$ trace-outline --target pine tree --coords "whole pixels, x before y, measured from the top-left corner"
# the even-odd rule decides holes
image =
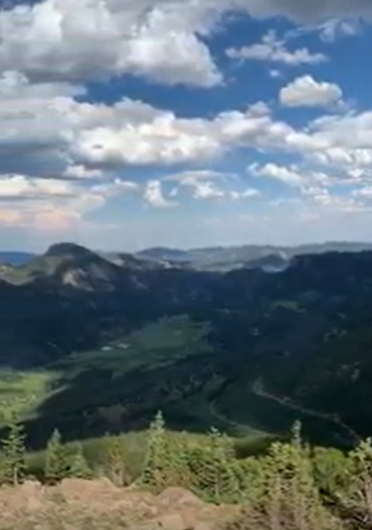
[[[124,486],[127,482],[127,475],[124,458],[123,449],[122,443],[120,437],[106,437],[106,463],[105,467],[107,476],[115,485],[120,486]]]
[[[168,436],[167,443],[167,447],[168,457],[167,461],[168,469],[167,473],[169,476],[169,484],[190,489],[193,489],[194,484],[192,471],[190,465],[190,460],[192,457],[188,437],[185,433],[181,433],[180,435],[171,439]]]
[[[82,444],[78,442],[75,445],[75,449],[73,455],[71,456],[69,468],[69,476],[74,478],[85,479],[91,479],[93,475],[92,471],[85,457]]]
[[[212,429],[209,435],[207,444],[201,451],[199,455],[200,462],[198,466],[199,488],[201,493],[205,499],[218,504],[222,502],[227,502],[231,503],[239,500],[239,481],[236,468],[234,451],[231,441],[227,436],[223,435],[216,429]]]
[[[303,446],[298,432],[291,444],[281,443],[274,443],[271,448],[268,457],[263,460],[266,478],[263,494],[255,506],[259,521],[259,525],[262,530],[274,530],[284,528],[288,530],[328,530],[335,528],[333,519],[323,506],[319,490],[316,486],[309,449]]]
[[[353,462],[351,462],[351,458],[340,450],[333,448],[328,448],[318,447],[312,450],[312,460],[315,480],[318,487],[321,491],[323,495],[327,497],[329,502],[335,502],[347,492],[354,479],[353,474]]]
[[[361,441],[357,448],[349,454],[350,467],[351,471],[349,486],[346,490],[339,492],[338,499],[341,509],[354,523],[356,527],[363,524],[363,527],[368,528],[372,527],[372,440],[368,439],[364,441]]]
[[[68,466],[66,449],[62,442],[62,438],[58,429],[55,429],[47,445],[45,459],[45,465],[44,472],[46,480],[52,483],[58,482],[67,476],[68,472]]]
[[[24,476],[26,469],[26,464],[25,457],[26,453],[25,444],[25,435],[23,426],[15,418],[11,418],[8,423],[7,428],[7,436],[2,441],[2,447],[1,454],[2,458],[1,467],[2,478],[4,482],[10,483],[17,485]]]
[[[155,491],[160,491],[169,484],[170,466],[167,435],[165,429],[165,423],[162,413],[159,411],[156,415],[154,420],[150,425],[147,450],[144,468],[142,473],[141,482]]]

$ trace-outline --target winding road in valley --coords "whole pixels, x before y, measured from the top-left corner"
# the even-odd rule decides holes
[[[279,396],[272,394],[265,389],[261,379],[257,379],[252,386],[252,391],[256,396],[271,400],[283,406],[299,412],[303,414],[311,416],[331,422],[347,432],[354,444],[358,444],[361,440],[360,436],[349,426],[342,421],[338,416],[321,412],[313,409],[307,408],[301,405],[292,401],[288,398]]]

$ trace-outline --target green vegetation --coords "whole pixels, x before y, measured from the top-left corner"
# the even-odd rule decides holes
[[[66,449],[62,443],[62,438],[60,433],[56,428],[47,444],[45,455],[45,464],[44,471],[45,479],[49,482],[54,483],[65,478],[68,474],[68,460],[66,452]]]
[[[0,463],[0,477],[2,482],[5,483],[17,485],[24,476],[26,469],[26,453],[25,436],[22,424],[16,421],[15,417],[12,417],[7,424],[7,433],[1,444]]]
[[[42,370],[33,370],[29,371],[21,370],[18,371],[6,369],[0,369],[0,423],[6,422],[9,415],[13,415],[24,418],[32,416],[39,405],[48,394],[51,388],[53,382],[58,375],[52,371]]]
[[[63,264],[63,260],[61,256],[35,256],[32,260],[24,264],[22,264],[16,267],[8,267],[3,271],[1,275],[3,279],[13,284],[18,285],[25,284],[39,277],[51,276],[59,265]]]
[[[264,453],[246,458],[239,458],[232,439],[213,428],[207,436],[194,436],[184,433],[174,434],[167,430],[162,414],[158,412],[149,430],[141,435],[144,443],[142,458],[134,475],[124,474],[130,459],[122,437],[105,438],[101,440],[100,450],[89,457],[86,445],[74,444],[63,446],[68,464],[68,476],[89,479],[105,475],[118,486],[125,486],[132,483],[134,487],[159,493],[169,486],[187,487],[205,501],[214,504],[236,504],[241,507],[234,517],[224,526],[224,530],[357,530],[370,527],[372,520],[370,497],[372,482],[372,440],[364,440],[353,450],[346,453],[333,449],[312,447],[304,443],[301,436],[301,424],[295,424],[291,438],[286,441],[274,442]],[[55,432],[44,457],[50,461],[51,451],[55,456],[61,448],[60,436]],[[18,473],[15,483],[32,470],[22,466],[22,475]],[[2,462],[8,453],[5,444],[2,455]],[[46,466],[45,474],[40,476],[41,480],[48,480]]]
[[[73,378],[87,370],[100,370],[111,371],[113,377],[123,375],[135,370],[149,371],[159,368],[163,368],[178,361],[203,353],[210,351],[210,347],[204,339],[209,328],[193,323],[186,315],[177,317],[164,318],[130,334],[104,346],[98,350],[72,354],[58,364],[58,368],[64,372],[66,378]]]
[[[125,256],[109,259],[76,245],[61,244],[17,270],[16,275],[25,272],[28,281],[15,282],[5,278],[11,267],[2,268],[0,287],[0,422],[4,428],[9,410],[24,420],[29,446],[36,450],[44,445],[56,427],[67,441],[95,438],[144,428],[157,410],[162,410],[168,425],[174,430],[203,433],[212,425],[221,432],[248,439],[257,447],[276,436],[283,436],[296,419],[302,420],[304,438],[312,443],[350,448],[359,437],[369,435],[372,416],[370,410],[372,371],[370,356],[372,337],[370,325],[372,310],[371,252],[345,253],[334,252],[297,257],[280,272],[268,274],[258,267],[273,267],[288,259],[273,248],[216,249],[201,253],[206,257],[219,254],[218,263],[249,261],[253,268],[234,270],[227,273],[204,272],[185,266],[143,261],[135,257]],[[281,249],[288,256],[311,252],[310,246],[293,252]]]
[[[105,432],[120,432],[133,416],[148,419],[156,407],[162,407],[171,426],[177,429],[206,432],[211,424],[223,432],[247,439],[249,443],[261,445],[265,439],[285,433],[298,418],[304,423],[304,433],[316,442],[326,442],[335,445],[349,445],[350,437],[343,427],[331,418],[305,412],[285,401],[280,402],[257,392],[254,383],[248,375],[235,376],[234,384],[226,384],[229,374],[223,365],[221,370],[214,368],[216,354],[207,339],[210,329],[203,323],[193,321],[184,315],[167,318],[163,318],[106,344],[98,349],[71,354],[41,370],[19,371],[3,370],[0,374],[0,418],[5,422],[9,410],[28,421],[31,426],[42,424],[46,410],[50,409],[60,429],[69,434],[68,427],[61,421],[65,418],[69,425],[73,420],[80,430],[74,437],[78,437],[90,431],[97,437],[97,428]]]
[[[271,307],[272,310],[279,309],[286,309],[290,311],[298,311],[300,312],[304,310],[299,307],[299,304],[297,300],[277,300],[279,301],[274,301]]]
[[[84,479],[89,479],[93,477],[93,473],[89,465],[85,456],[83,446],[79,441],[74,444],[74,451],[70,459],[70,464],[68,470],[68,476],[75,478]]]

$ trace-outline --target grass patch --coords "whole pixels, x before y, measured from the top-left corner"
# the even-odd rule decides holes
[[[50,391],[53,382],[57,376],[55,372],[41,371],[24,371],[0,370],[0,422],[3,423],[12,413],[27,420],[34,415],[38,406]]]
[[[123,375],[140,370],[144,372],[169,365],[192,356],[211,351],[211,347],[204,338],[208,331],[208,327],[193,323],[187,316],[179,316],[170,318],[164,318],[160,320],[104,346],[98,350],[72,354],[58,364],[58,368],[63,371],[66,377],[72,379],[86,370],[101,370],[110,371],[115,375]]]
[[[305,311],[300,306],[297,300],[276,300],[278,301],[274,301],[271,305],[271,310],[282,309],[284,309],[297,312],[301,312]]]

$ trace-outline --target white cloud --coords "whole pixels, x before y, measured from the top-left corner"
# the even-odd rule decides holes
[[[252,16],[263,17],[267,17],[282,16],[287,17],[295,21],[310,24],[317,22],[321,22],[331,18],[355,18],[360,17],[368,19],[372,19],[372,6],[368,1],[362,0],[318,0],[311,2],[300,2],[296,0],[238,0],[238,5],[249,10]]]
[[[297,144],[302,146],[299,152],[311,161],[324,166],[327,171],[331,170],[346,181],[357,183],[372,181],[372,111],[367,111],[362,113],[352,112],[342,115],[328,116],[315,120],[310,126],[305,136],[302,134]],[[314,147],[319,144],[318,150]]]
[[[221,83],[222,77],[208,47],[200,37],[210,35],[225,13],[235,10],[258,18],[283,16],[305,24],[323,23],[331,19],[348,21],[337,23],[340,31],[349,32],[353,20],[359,17],[372,18],[372,7],[364,0],[335,0],[308,2],[300,2],[296,0],[203,0],[43,0],[32,5],[24,3],[13,8],[0,11],[0,71],[15,70],[22,72],[34,81],[69,81],[78,82],[90,79],[105,79],[129,73],[146,77],[162,83],[181,83],[203,87],[208,87]],[[279,61],[287,64],[312,63],[320,61],[321,57],[305,49],[289,52],[283,44],[272,40],[261,45],[273,47]],[[332,35],[335,31],[335,23],[333,27],[325,26],[324,35]],[[258,49],[258,55],[266,54]]]
[[[194,185],[194,183],[201,180],[220,179],[232,178],[235,176],[232,174],[225,173],[212,170],[191,170],[169,175],[163,178],[163,180],[172,182],[176,182],[182,185]]]
[[[0,173],[11,173],[44,176],[64,176],[68,178],[97,178],[107,170],[112,171],[132,165],[156,165],[160,166],[214,159],[239,146],[267,149],[280,147],[287,136],[295,131],[287,124],[273,120],[269,107],[261,102],[239,111],[234,110],[222,112],[211,118],[185,118],[177,116],[173,111],[156,108],[140,101],[125,99],[112,105],[76,101],[71,95],[63,95],[57,83],[55,94],[52,85],[46,90],[46,85],[33,85],[25,81],[24,77],[6,74],[0,82],[0,86],[8,86],[10,78],[12,89],[0,92],[0,148],[1,152]]]
[[[225,197],[225,192],[212,182],[206,182],[196,182],[191,191],[193,198],[202,200],[209,199],[216,199]]]
[[[349,37],[357,35],[361,29],[359,20],[348,20],[332,19],[326,21],[317,28],[321,38],[325,42],[333,42],[343,37]]]
[[[143,194],[144,199],[147,204],[155,208],[165,208],[174,206],[177,204],[173,201],[170,201],[164,196],[161,181],[157,180],[150,180],[146,185]]]
[[[261,194],[258,190],[251,188],[240,190],[231,189],[232,183],[236,183],[240,178],[236,175],[231,173],[227,173],[210,170],[192,170],[166,176],[162,180],[176,183],[179,187],[172,190],[171,195],[177,197],[180,187],[187,189],[192,198],[200,200],[221,199],[229,199],[233,200],[256,197]]]
[[[294,50],[287,49],[285,41],[278,39],[275,31],[269,31],[263,38],[261,43],[255,44],[237,49],[233,48],[228,49],[226,53],[230,57],[236,59],[245,59],[268,62],[279,63],[289,66],[297,66],[305,64],[310,65],[318,64],[327,61],[326,56],[320,53],[312,53],[306,48],[302,48]]]
[[[123,195],[130,194],[139,190],[139,185],[132,181],[126,181],[119,178],[115,178],[117,179],[106,181],[100,184],[97,184],[91,187],[91,193],[97,193],[106,198],[106,199],[113,196]]]
[[[243,199],[247,199],[259,197],[262,193],[260,191],[254,188],[247,188],[242,191],[232,190],[229,192],[229,196],[234,200]]]
[[[180,186],[187,189],[192,197],[195,199],[201,200],[216,199],[225,197],[225,192],[214,182],[210,179],[223,181],[231,179],[233,175],[218,172],[210,170],[193,170],[166,176],[163,180],[177,183]],[[178,188],[173,189],[173,195],[178,195]]]
[[[76,229],[79,223],[83,221],[85,214],[101,208],[113,196],[125,195],[138,191],[138,186],[135,182],[123,181],[118,179],[89,187],[83,186],[77,181],[69,181],[53,178],[38,178],[22,175],[0,175],[0,201],[1,207],[0,226],[8,225],[52,231],[56,231],[67,228]]]
[[[354,197],[358,197],[364,199],[371,200],[372,198],[372,185],[370,185],[360,189],[354,190],[352,194]]]
[[[367,211],[368,209],[365,204],[359,201],[353,196],[344,196],[333,194],[326,188],[316,188],[310,188],[306,190],[306,194],[312,203],[328,209],[331,212],[336,212],[355,213]]]
[[[237,147],[257,149],[263,152],[286,152],[309,158],[323,165],[347,168],[350,174],[362,178],[369,170],[372,154],[372,112],[357,113],[349,112],[344,115],[327,116],[316,120],[304,129],[295,129],[287,123],[274,119],[269,108],[262,102],[242,110],[231,110],[222,112],[210,118],[185,118],[177,116],[173,111],[156,108],[142,102],[125,99],[113,105],[77,102],[71,96],[40,93],[32,84],[20,98],[18,85],[14,83],[14,91],[8,92],[5,99],[0,96],[0,151],[0,173],[26,174],[51,177],[61,175],[69,178],[80,179],[100,178],[107,170],[114,171],[133,165],[171,166],[175,164],[208,161],[220,157]],[[183,179],[204,178],[203,173],[183,175]],[[13,77],[23,86],[23,78]]]
[[[82,85],[78,85],[65,82],[51,82],[31,83],[23,73],[11,70],[9,70],[2,73],[0,80],[0,100],[5,101],[9,100],[13,101],[22,100],[28,100],[31,104],[33,100],[47,99],[61,97],[72,97],[84,95],[87,91]]]
[[[343,94],[341,89],[336,83],[322,82],[316,81],[313,77],[306,75],[295,80],[285,87],[281,89],[279,98],[282,105],[289,107],[298,107],[302,106],[317,107],[326,107],[341,102]]]
[[[91,179],[102,178],[103,174],[102,171],[95,169],[89,169],[82,165],[72,165],[67,167],[67,168],[63,174],[66,177],[77,179]]]
[[[181,84],[204,88],[221,84],[223,79],[208,39],[225,21],[222,15],[233,8],[258,18],[284,16],[320,33],[322,39],[328,41],[359,31],[357,17],[372,18],[372,4],[363,0],[329,0],[306,2],[295,0],[106,0],[43,0],[33,4],[25,3],[0,11],[0,224],[57,231],[63,227],[72,233],[85,223],[88,215],[106,206],[112,197],[136,195],[152,206],[164,207],[176,204],[172,199],[182,191],[197,200],[238,200],[257,196],[259,190],[239,188],[243,184],[230,175],[209,170],[185,172],[168,180],[159,178],[143,184],[116,178],[128,174],[128,166],[176,166],[206,162],[209,168],[214,160],[237,148],[250,149],[264,155],[290,155],[298,163],[289,165],[267,164],[255,167],[256,175],[288,182],[310,207],[309,216],[316,215],[319,208],[330,211],[360,212],[369,198],[372,179],[372,113],[346,110],[344,115],[325,116],[302,127],[279,121],[264,102],[245,108],[225,110],[208,117],[182,117],[172,110],[156,108],[143,102],[125,98],[112,105],[95,102],[87,98],[86,81],[107,80],[127,73],[165,84]],[[287,66],[315,65],[327,60],[323,54],[280,38],[272,31],[259,43],[229,53],[270,62],[271,75],[276,76]],[[306,75],[282,90],[284,104],[326,106],[342,102],[342,89],[333,83],[319,82]],[[350,183],[350,199],[333,194],[328,189],[335,182]],[[167,193],[170,182],[174,189]]]
[[[332,180],[328,174],[322,172],[308,171],[302,170],[298,167],[294,165],[288,166],[280,166],[273,163],[269,163],[262,166],[255,163],[246,168],[250,175],[257,177],[262,177],[274,179],[284,183],[285,184],[296,187],[303,188],[307,186],[322,186],[331,184]]]
[[[288,31],[285,35],[288,40],[297,38],[305,35],[314,34],[320,38],[326,44],[332,43],[342,38],[353,37],[361,33],[363,29],[363,23],[361,17],[355,16],[357,17],[341,18],[328,18],[317,24],[311,25],[302,25]]]
[[[64,197],[70,198],[76,195],[77,191],[73,184],[61,180],[51,179],[30,178],[22,175],[4,175],[0,177],[0,200],[23,199],[21,200],[32,199],[37,199],[55,197],[63,198]]]
[[[10,10],[0,12],[0,25],[2,44],[0,51],[0,71],[15,69],[21,71],[34,80],[53,81],[57,80],[78,81],[105,78],[129,73],[149,77],[163,83],[181,83],[207,87],[220,83],[222,79],[207,47],[196,35],[197,24],[190,30],[182,19],[183,8],[175,20],[176,8],[161,1],[156,5],[149,1],[129,2],[117,2],[109,0],[48,0],[31,5],[23,5]]]

